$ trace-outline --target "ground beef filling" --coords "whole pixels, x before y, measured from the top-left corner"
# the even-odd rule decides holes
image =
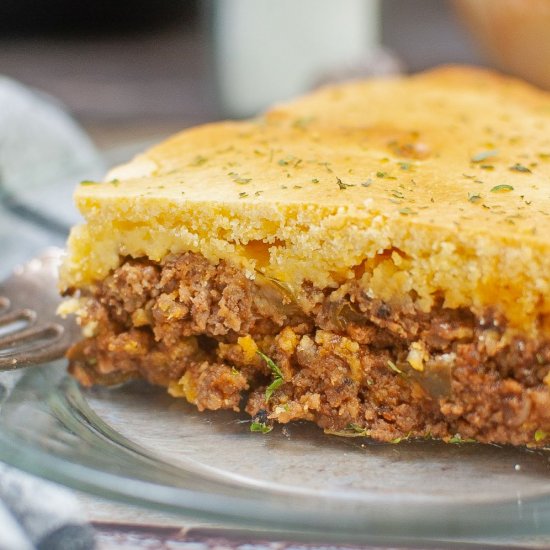
[[[318,289],[304,283],[299,304],[285,285],[260,275],[251,281],[242,271],[225,262],[214,265],[198,254],[187,253],[167,258],[160,265],[144,259],[127,259],[105,280],[88,290],[86,310],[81,319],[86,338],[69,350],[70,370],[82,384],[115,384],[138,377],[167,388],[172,395],[183,397],[203,409],[245,409],[259,425],[305,419],[316,423],[328,432],[346,435],[366,435],[382,441],[427,437],[501,443],[544,445],[550,432],[550,344],[510,337],[503,320],[487,314],[482,320],[466,310],[451,310],[438,305],[427,315],[416,310],[412,298],[398,307],[370,298],[358,280],[351,280],[334,289]],[[279,368],[277,375],[267,357]]]

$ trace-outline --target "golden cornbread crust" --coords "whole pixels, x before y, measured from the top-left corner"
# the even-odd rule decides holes
[[[414,76],[372,80],[328,87],[248,121],[213,124],[184,131],[111,172],[104,183],[86,182],[77,189],[76,201],[87,223],[72,230],[61,276],[62,292],[82,295],[79,314],[88,338],[71,350],[72,370],[83,382],[112,382],[136,375],[167,386],[172,394],[183,396],[201,408],[239,407],[247,394],[247,410],[264,422],[310,419],[329,431],[366,433],[381,440],[427,435],[519,444],[545,443],[549,415],[550,263],[550,95],[518,81],[478,69],[451,66]],[[272,357],[277,371],[256,350]],[[271,294],[265,297],[266,280],[271,282]],[[432,388],[445,387],[445,396]]]

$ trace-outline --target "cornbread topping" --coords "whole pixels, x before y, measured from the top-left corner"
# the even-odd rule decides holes
[[[392,441],[408,436],[523,444],[543,444],[550,429],[550,297],[550,96],[516,81],[475,69],[445,68],[412,77],[376,80],[331,87],[274,109],[256,120],[208,125],[183,132],[111,172],[104,183],[84,182],[75,197],[87,223],[72,230],[61,282],[65,294],[79,294],[79,317],[87,336],[70,351],[72,372],[84,383],[112,383],[143,376],[204,409],[244,407],[254,417],[253,430],[268,431],[273,421],[312,420],[328,431]]]

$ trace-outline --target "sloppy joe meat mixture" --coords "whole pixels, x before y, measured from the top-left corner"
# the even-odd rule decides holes
[[[200,409],[245,409],[256,424],[268,430],[271,424],[303,420],[312,421],[328,432],[344,435],[367,435],[382,442],[408,438],[432,438],[518,444],[543,444],[550,429],[550,388],[543,382],[550,379],[550,344],[507,335],[505,320],[488,311],[481,319],[465,309],[446,309],[441,301],[427,314],[417,310],[412,299],[396,306],[369,297],[359,280],[348,280],[336,288],[317,289],[305,282],[298,302],[289,287],[259,274],[252,280],[241,270],[221,260],[216,266],[194,252],[167,257],[162,263],[128,258],[104,280],[82,293],[86,304],[80,319],[86,337],[69,350],[70,371],[83,385],[115,384],[134,378],[167,387],[172,396],[184,397]]]

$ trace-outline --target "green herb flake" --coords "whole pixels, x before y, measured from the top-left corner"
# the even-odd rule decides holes
[[[402,215],[416,215],[417,213],[411,209],[407,207],[401,209],[399,209],[399,213]]]
[[[483,164],[479,166],[481,167],[479,168],[486,170],[494,170],[494,166],[489,164]]]
[[[351,423],[342,430],[330,430],[326,429],[325,433],[329,435],[333,435],[341,437],[355,438],[356,437],[370,437],[370,431],[366,428],[361,427],[359,424]]]
[[[460,434],[458,433],[451,437],[448,441],[448,442],[453,444],[470,443],[475,443],[476,441],[475,439],[469,438],[462,438]]]
[[[391,444],[398,444],[402,442],[403,441],[408,441],[411,436],[412,432],[409,432],[408,434],[404,436],[400,436],[393,439],[388,442]]]
[[[523,173],[532,173],[532,171],[527,167],[519,163],[517,163],[510,167],[509,166],[509,170],[518,172]]]
[[[505,192],[513,191],[514,187],[510,185],[506,184],[501,184],[496,186],[495,186],[489,191],[494,193]]]
[[[319,182],[320,181],[316,178],[312,178],[314,179],[311,179],[311,182],[315,184],[318,184]]]
[[[350,437],[370,437],[370,431],[366,428],[363,427],[355,423],[351,423],[346,426],[344,435]]]
[[[383,178],[387,176],[387,173],[382,171],[378,171],[376,174],[376,177],[381,178]]]
[[[398,164],[401,170],[407,171],[410,170],[410,169],[412,165],[410,162],[399,162]]]
[[[99,182],[97,182],[89,180],[84,180],[80,182],[80,185],[84,186],[95,185],[99,185]]]
[[[537,429],[534,435],[534,441],[538,443],[546,439],[548,435],[547,432],[546,432],[541,429]]]
[[[293,121],[292,126],[293,127],[299,129],[305,129],[314,119],[314,117],[310,116],[306,116],[308,117],[302,117],[297,119]]]
[[[269,357],[260,351],[259,350],[255,352],[264,360],[271,371],[273,376],[273,380],[271,384],[266,388],[265,394],[265,398],[266,402],[270,399],[272,395],[284,382],[284,378],[282,372],[276,363]]]
[[[352,432],[363,435],[367,435],[368,431],[368,430],[355,423],[351,423],[346,426],[346,430],[352,431]]]
[[[206,163],[208,159],[205,157],[201,155],[198,155],[192,160],[191,165],[192,166],[197,167],[202,165]]]
[[[248,193],[244,192],[240,192],[239,194],[239,198],[244,198],[248,197]]]
[[[339,177],[336,178],[338,187],[342,190],[348,189],[350,187],[354,187],[354,185],[352,184],[347,184],[343,182],[342,181]]]
[[[272,431],[273,427],[265,423],[261,422],[252,422],[250,426],[250,431],[265,434],[269,433]]]
[[[474,203],[478,201],[482,198],[480,194],[476,194],[468,192],[468,201]]]
[[[498,155],[499,151],[495,149],[491,149],[493,150],[486,150],[475,154],[471,157],[471,161],[474,163],[479,163],[484,161],[490,158],[492,158]]]
[[[402,370],[397,367],[395,363],[390,360],[388,360],[387,363],[388,367],[395,372],[402,375],[403,374],[404,374]]]
[[[115,178],[116,179],[112,179],[109,183],[114,186],[116,187],[120,184],[120,180]]]
[[[265,397],[266,403],[270,399],[273,393],[280,388],[280,386],[284,383],[284,379],[280,378],[276,378],[266,389],[265,393]]]
[[[230,176],[236,184],[245,185],[251,182],[251,178],[244,178],[240,176],[241,175],[236,172],[232,171],[233,172],[228,172],[228,176]]]
[[[292,165],[296,168],[302,161],[302,159],[297,158],[291,155],[287,156],[278,160],[278,164],[281,166],[287,166]]]
[[[330,167],[330,162],[318,162],[317,164],[321,166],[324,166],[328,173],[333,173],[333,171]]]

